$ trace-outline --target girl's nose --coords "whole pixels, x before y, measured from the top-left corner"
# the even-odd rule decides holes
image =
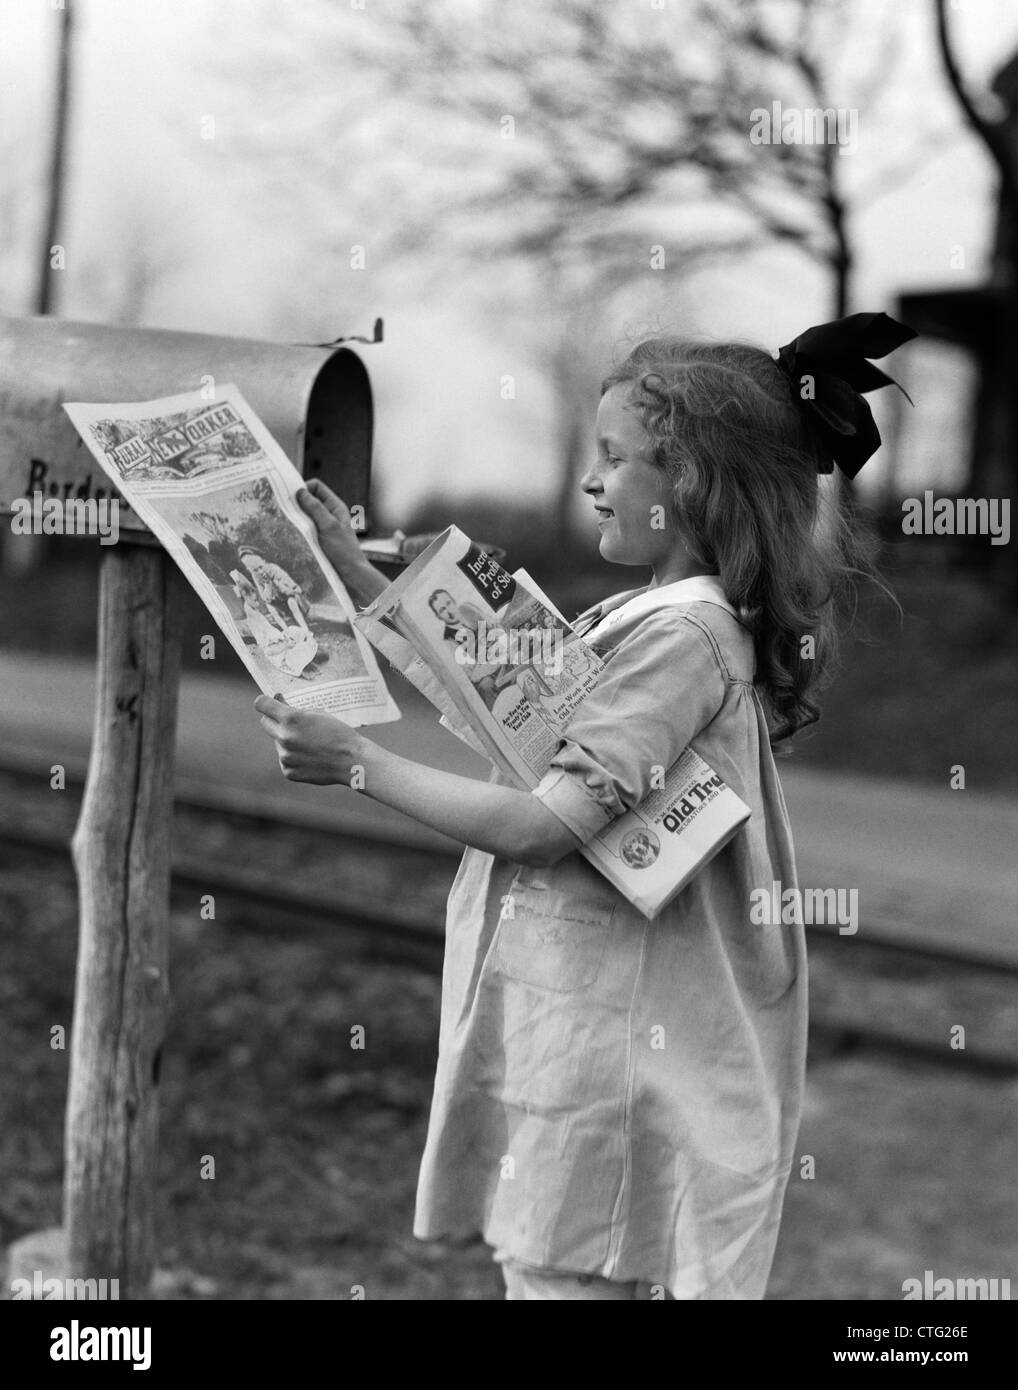
[[[580,489],[586,493],[595,493],[601,489],[601,485],[596,473],[596,464],[591,464],[580,477],[579,483]]]

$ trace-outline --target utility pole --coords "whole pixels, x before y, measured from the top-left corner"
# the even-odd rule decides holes
[[[52,312],[54,298],[53,247],[60,243],[64,196],[67,138],[71,87],[73,35],[73,0],[60,0],[57,71],[44,233],[40,247],[39,268],[34,308],[37,314],[46,315]]]

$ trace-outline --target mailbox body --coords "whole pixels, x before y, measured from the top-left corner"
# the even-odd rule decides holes
[[[373,426],[373,405],[368,373],[358,354],[346,346],[291,345],[211,335],[72,322],[49,318],[0,318],[0,515],[11,512],[13,501],[40,493],[45,497],[99,498],[120,495],[87,449],[62,407],[63,401],[114,402],[146,400],[198,389],[210,382],[234,383],[303,476],[320,477],[349,503],[367,509]],[[120,526],[138,540],[155,539],[121,497]]]

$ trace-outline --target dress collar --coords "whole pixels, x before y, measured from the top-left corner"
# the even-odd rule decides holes
[[[695,602],[707,602],[723,608],[738,620],[738,615],[724,593],[719,577],[714,575],[698,575],[667,584],[622,592],[609,598],[580,616],[576,625],[580,634],[589,633],[595,626],[605,628],[661,608]]]

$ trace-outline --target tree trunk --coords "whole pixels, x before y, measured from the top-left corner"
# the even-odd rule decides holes
[[[946,78],[966,122],[984,145],[999,172],[999,223],[991,283],[1001,289],[1004,301],[1001,308],[1002,340],[999,345],[1001,357],[985,360],[981,397],[990,404],[991,419],[981,421],[977,431],[977,441],[987,440],[990,460],[976,459],[974,487],[981,473],[983,486],[992,488],[991,476],[998,459],[1000,498],[1009,498],[1018,466],[1018,408],[1014,386],[1016,371],[1015,349],[1018,345],[1018,327],[1014,321],[1018,306],[1018,268],[1015,249],[1018,242],[1018,140],[1013,107],[1008,107],[1004,121],[990,122],[980,114],[968,91],[957,60],[948,21],[946,0],[935,0],[935,16],[938,48]],[[1012,595],[1018,594],[1018,549],[1002,545],[990,562],[1004,591]]]
[[[833,290],[833,317],[838,320],[848,315],[852,292],[852,277],[854,262],[847,226],[847,213],[846,208],[833,186],[834,173],[832,169],[829,175],[832,185],[827,201],[830,225],[835,241],[835,250],[831,261],[834,275]],[[836,505],[841,511],[849,511],[856,496],[855,482],[835,467]]]

